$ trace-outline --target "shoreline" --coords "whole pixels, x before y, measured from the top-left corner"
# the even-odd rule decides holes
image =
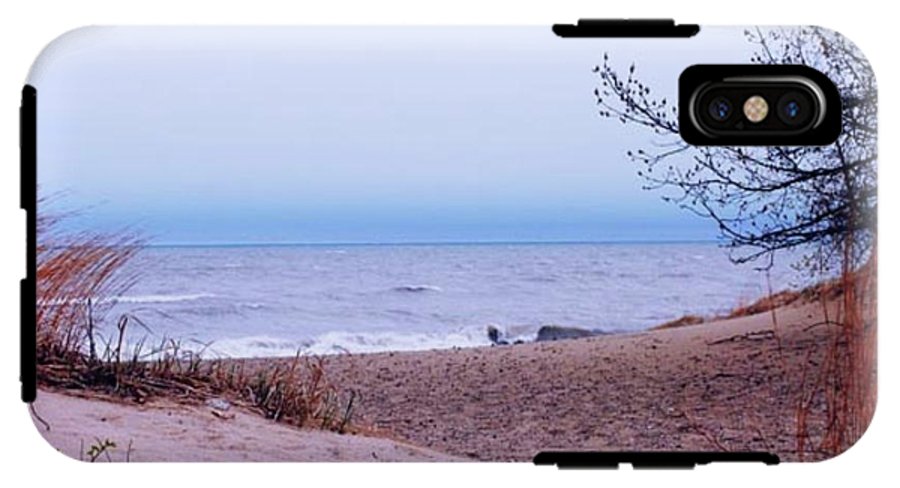
[[[557,449],[620,450],[732,450],[778,452],[787,460],[796,458],[796,402],[809,386],[802,384],[805,371],[814,371],[827,351],[828,327],[806,328],[818,322],[822,314],[820,303],[777,308],[774,323],[772,312],[633,334],[611,335],[498,347],[338,356],[329,359],[328,369],[332,382],[360,392],[360,415],[379,429],[388,430],[415,444],[475,460],[529,461],[541,450]],[[817,405],[810,416],[822,415],[823,405]]]
[[[431,455],[457,459],[500,461],[530,461],[538,451],[555,449],[618,450],[731,450],[776,452],[785,460],[796,460],[796,401],[810,386],[803,384],[806,372],[814,372],[826,353],[831,327],[815,327],[823,315],[822,303],[794,303],[764,313],[640,332],[498,346],[324,356],[327,379],[342,391],[357,394],[353,420],[365,432],[420,447]],[[242,363],[248,369],[288,365],[288,357],[225,360]],[[303,438],[309,430],[276,424],[249,412],[260,423],[288,430],[278,436]],[[824,415],[823,402],[817,401],[809,415],[817,420]],[[313,431],[323,435],[360,439],[369,437]],[[39,412],[49,423],[58,412],[44,410]],[[331,456],[357,456],[352,447]],[[192,441],[201,443],[206,431],[201,429]],[[120,409],[144,409],[117,401]],[[85,426],[70,434],[92,435]],[[226,457],[251,455],[239,449]],[[249,426],[235,426],[237,430],[249,435]],[[138,428],[134,436],[155,435]],[[89,398],[90,404],[110,403]],[[283,459],[267,452],[266,459]],[[222,446],[208,447],[222,453]],[[805,459],[817,458],[807,452]]]

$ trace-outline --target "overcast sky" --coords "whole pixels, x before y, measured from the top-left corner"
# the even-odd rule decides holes
[[[636,167],[623,153],[655,142],[650,134],[597,116],[592,92],[599,82],[591,69],[606,52],[623,70],[636,61],[639,76],[673,99],[678,75],[686,65],[704,62],[746,62],[751,52],[739,29],[705,29],[695,39],[626,41],[559,39],[547,27],[519,28],[98,28],[74,32],[53,43],[33,69],[30,80],[39,90],[39,181],[43,195],[54,195],[54,207],[80,210],[81,216],[69,225],[107,230],[127,227],[140,230],[158,243],[697,240],[715,238],[713,225],[661,201],[659,193],[643,191]]]

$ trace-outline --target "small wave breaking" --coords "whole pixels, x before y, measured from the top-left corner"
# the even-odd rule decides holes
[[[403,285],[395,287],[391,290],[398,292],[418,293],[425,292],[434,292],[438,293],[443,291],[443,289],[437,286],[433,285],[429,285]]]
[[[491,344],[483,327],[474,327],[443,333],[389,332],[385,331],[365,332],[333,331],[324,333],[307,340],[292,340],[262,335],[220,339],[212,342],[205,348],[204,355],[214,357],[244,358],[257,357],[290,357],[298,353],[315,355],[354,354],[396,351],[411,351],[486,346]]]

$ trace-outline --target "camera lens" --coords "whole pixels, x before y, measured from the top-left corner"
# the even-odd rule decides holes
[[[731,102],[725,97],[720,96],[715,98],[709,103],[708,110],[710,117],[717,122],[725,122],[731,117],[733,110]]]
[[[786,117],[792,120],[796,119],[800,114],[800,105],[796,100],[791,100],[785,104],[784,111],[785,117]]]
[[[814,109],[814,107],[809,97],[800,92],[789,92],[782,96],[779,101],[777,107],[777,113],[780,120],[785,124],[792,127],[796,127],[804,125],[811,119]]]

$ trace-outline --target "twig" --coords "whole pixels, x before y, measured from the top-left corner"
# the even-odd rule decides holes
[[[763,340],[775,338],[775,333],[769,329],[764,331],[753,331],[709,342],[707,342],[707,345],[716,345],[728,342],[733,342],[741,340]]]
[[[46,431],[50,431],[51,429],[49,424],[38,414],[36,410],[33,402],[29,404],[29,408],[30,412],[34,419],[38,420],[44,427]]]
[[[826,320],[817,322],[807,326],[802,330],[805,332],[821,326],[831,325],[843,328],[845,325],[843,323],[831,320]]]
[[[687,411],[682,409],[681,412],[685,418],[689,421],[693,430],[705,438],[709,442],[714,445],[716,449],[722,452],[732,451],[724,445],[714,436],[705,429],[701,427],[699,423],[695,421],[693,417],[687,413]]]

